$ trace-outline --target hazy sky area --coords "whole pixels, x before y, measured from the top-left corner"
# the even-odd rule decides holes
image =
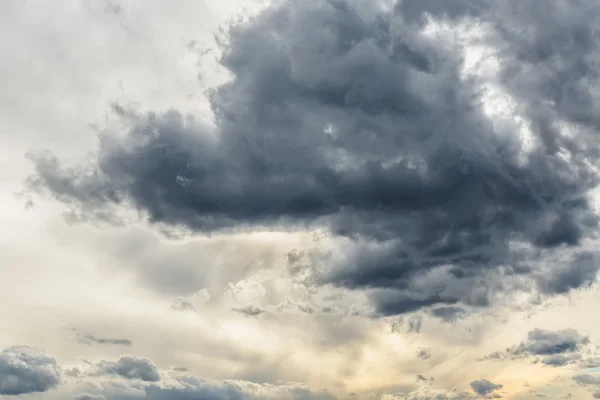
[[[0,2],[0,340],[0,400],[361,400],[600,399],[599,234],[600,118],[600,4],[595,0],[23,0]]]

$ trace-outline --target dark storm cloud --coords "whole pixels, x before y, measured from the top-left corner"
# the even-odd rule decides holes
[[[39,352],[32,348],[26,347],[9,347],[3,349],[0,353],[0,395],[15,396],[30,393],[36,393],[45,392],[57,386],[60,381],[60,370],[58,364],[54,358]]]
[[[595,232],[597,221],[586,195],[597,183],[598,154],[596,96],[598,41],[593,39],[600,8],[593,1],[511,0],[498,4],[485,1],[406,1],[392,11],[372,11],[374,1],[319,0],[315,1],[277,0],[258,16],[225,31],[221,65],[231,73],[233,80],[216,88],[209,98],[217,121],[214,128],[173,111],[143,115],[117,106],[115,110],[130,127],[121,135],[101,135],[98,152],[88,163],[66,168],[52,154],[31,155],[36,171],[28,183],[32,190],[47,191],[82,215],[114,219],[114,205],[132,206],[151,221],[200,231],[318,226],[327,227],[334,238],[349,238],[355,246],[320,274],[318,281],[352,289],[370,289],[379,314],[402,314],[429,307],[488,306],[502,293],[537,285],[543,294],[562,294],[595,281],[596,264],[577,254],[568,268],[542,279],[527,265],[562,246],[575,247]],[[446,45],[417,29],[426,14],[436,18],[477,18],[488,30],[483,41],[495,48],[501,70],[497,84],[517,100],[528,122],[535,147],[527,152],[512,121],[492,121],[481,106],[481,89],[475,80],[461,76],[462,56],[459,48]]]
[[[600,263],[596,254],[586,252],[578,255],[572,262],[560,265],[556,265],[552,270],[547,273],[540,276],[537,280],[539,288],[542,293],[555,294],[560,294],[567,293],[573,289],[584,287],[588,287],[596,281],[598,271],[600,267]]]
[[[518,345],[508,349],[504,352],[496,352],[484,357],[484,360],[497,360],[512,359],[533,356],[540,357],[534,361],[543,363],[542,364],[554,367],[558,367],[576,363],[582,359],[582,353],[589,342],[589,337],[582,335],[574,329],[568,329],[556,331],[552,331],[536,329],[528,333],[527,339],[522,342]]]
[[[480,396],[485,397],[493,396],[495,391],[502,388],[504,386],[500,384],[495,384],[490,381],[486,379],[481,379],[483,380],[478,380],[471,382],[471,386],[474,392]]]
[[[138,380],[149,382],[155,382],[160,380],[160,374],[157,368],[152,361],[142,357],[126,355],[120,357],[117,361],[100,361],[97,366],[98,370],[97,375],[117,375],[125,379]]]

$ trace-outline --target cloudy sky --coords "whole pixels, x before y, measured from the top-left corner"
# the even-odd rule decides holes
[[[0,399],[39,400],[343,400],[600,399],[599,239],[600,113],[600,4],[592,0],[180,0],[20,0],[0,3],[0,204]]]

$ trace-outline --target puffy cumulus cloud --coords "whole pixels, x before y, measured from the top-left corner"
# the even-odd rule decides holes
[[[501,397],[495,393],[498,389],[502,389],[503,385],[494,383],[486,379],[482,379],[471,382],[471,386],[474,392],[478,395],[487,398],[496,398]]]
[[[586,347],[590,341],[588,336],[581,335],[578,331],[571,329],[552,331],[540,329],[535,329],[529,332],[526,339],[518,345],[508,349],[504,352],[495,352],[483,358],[486,359],[498,359],[517,358],[531,356],[542,357],[536,359],[535,362],[540,362],[545,365],[557,367],[575,363],[581,361]],[[581,362],[590,365],[595,363],[595,358],[586,358]]]
[[[126,379],[139,380],[147,382],[155,382],[160,380],[160,374],[158,369],[152,361],[142,357],[127,355],[123,355],[116,361],[101,361],[96,365],[97,371],[94,372],[95,375],[101,375],[105,374],[112,375],[116,375]]]
[[[324,228],[339,247],[316,273],[315,283],[369,291],[378,315],[401,314],[437,305],[439,318],[457,318],[459,306],[485,307],[518,291],[550,295],[563,294],[596,281],[597,264],[580,246],[597,232],[597,217],[588,197],[598,181],[598,78],[598,40],[594,40],[600,8],[594,1],[508,0],[403,1],[391,8],[376,0],[275,0],[256,16],[229,27],[222,36],[220,65],[230,73],[231,80],[213,89],[209,98],[216,121],[213,126],[175,111],[142,113],[115,106],[126,127],[119,134],[101,134],[97,153],[81,164],[66,167],[52,154],[31,155],[36,171],[27,184],[31,189],[52,194],[80,216],[117,220],[121,207],[131,207],[151,221],[203,233],[237,230]],[[493,67],[466,73],[471,41],[488,49]],[[447,23],[458,33],[463,26],[477,26],[479,36],[469,42],[434,36]],[[503,105],[490,107],[495,95]],[[570,260],[551,258],[566,253]],[[506,115],[489,112],[490,108],[504,111]]]
[[[45,392],[56,387],[60,381],[60,370],[56,360],[52,357],[42,353],[30,347],[9,347],[3,349],[0,353],[0,395],[20,395],[30,393],[36,393]]]

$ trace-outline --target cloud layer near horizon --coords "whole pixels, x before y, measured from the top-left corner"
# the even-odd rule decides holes
[[[33,393],[43,393],[53,399],[55,394],[75,400],[135,400],[139,399],[166,400],[185,400],[190,399],[205,400],[336,400],[340,398],[325,390],[312,390],[304,384],[291,382],[287,383],[269,384],[237,380],[218,381],[198,378],[178,368],[167,370],[160,370],[150,359],[129,355],[123,355],[117,360],[98,360],[94,362],[84,360],[76,366],[60,366],[53,357],[33,348],[19,347],[3,349],[1,361],[6,364],[10,357],[12,366],[10,374],[0,364],[0,395],[15,396]],[[392,394],[372,393],[360,398],[392,400],[403,398],[413,400],[431,399],[433,395],[438,400],[474,400],[479,396],[486,397],[494,394],[503,386],[484,379],[471,382],[474,394],[463,392],[432,389],[427,383],[402,394]],[[61,370],[66,371],[60,391],[55,391],[61,378]],[[349,399],[357,394],[348,394]],[[587,382],[583,377],[580,382]]]

